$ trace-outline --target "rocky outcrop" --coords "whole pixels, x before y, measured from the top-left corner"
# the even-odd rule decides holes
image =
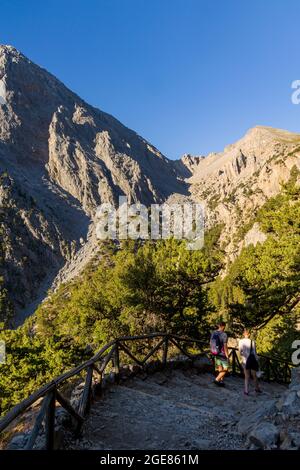
[[[180,175],[184,178],[188,178],[192,176],[197,170],[199,166],[201,161],[206,157],[204,156],[196,156],[188,154],[184,154],[179,160],[175,160],[174,163],[175,167]]]
[[[256,246],[257,243],[263,243],[267,239],[267,235],[263,232],[260,230],[259,223],[255,222],[252,227],[246,234],[244,238],[244,246],[246,246],[246,247],[250,245]]]
[[[279,431],[277,427],[273,424],[269,422],[262,422],[256,426],[254,430],[250,433],[249,438],[250,442],[256,447],[263,450],[272,449],[276,449],[278,444],[279,436]]]
[[[220,240],[227,254],[228,261],[235,258],[245,244],[256,243],[263,240],[263,234],[258,232],[258,227],[248,234],[248,239],[244,240],[245,233],[244,229],[255,215],[257,211],[267,200],[280,192],[282,184],[290,178],[291,170],[295,165],[300,170],[300,134],[295,134],[287,131],[266,127],[258,126],[249,130],[241,140],[225,148],[223,152],[210,154],[198,164],[197,169],[189,180],[192,199],[199,201],[203,201],[206,206],[208,227],[221,223],[223,227]]]
[[[265,420],[275,412],[275,406],[276,400],[272,399],[267,402],[263,402],[263,406],[258,407],[258,408],[255,412],[250,414],[246,412],[242,418],[238,422],[237,429],[242,435],[246,435],[252,432],[257,426],[259,424]]]
[[[248,447],[252,449],[265,449],[300,450],[300,368],[292,368],[292,378],[288,389],[276,399],[264,404],[253,414],[248,414],[242,417],[238,424],[238,430],[245,436],[247,436]]]

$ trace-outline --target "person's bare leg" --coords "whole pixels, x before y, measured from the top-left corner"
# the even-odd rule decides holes
[[[244,370],[245,382],[245,393],[248,394],[249,392],[249,383],[250,375],[250,371],[245,368]]]
[[[223,380],[225,376],[227,371],[225,370],[220,366],[218,369],[219,374],[218,375],[216,378],[216,382],[217,381],[219,382]]]
[[[258,381],[256,373],[256,371],[251,371],[252,377],[254,381],[255,389],[256,391],[260,391],[260,387]]]

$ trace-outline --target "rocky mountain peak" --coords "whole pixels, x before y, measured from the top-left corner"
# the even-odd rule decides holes
[[[216,178],[225,191],[225,184],[234,185],[236,179],[246,178],[258,170],[270,160],[274,160],[278,157],[283,156],[287,153],[292,151],[296,151],[300,145],[300,135],[283,130],[260,126],[252,128],[239,140],[233,144],[226,146],[223,152],[209,154],[207,158],[201,160],[190,182],[195,183],[206,180],[208,176],[211,178]],[[207,183],[209,184],[213,183],[211,179]]]
[[[252,127],[239,141],[225,147],[223,152],[210,154],[200,162],[192,176],[189,180],[191,196],[196,201],[202,200],[206,204],[207,222],[208,227],[219,224],[223,226],[221,240],[226,248],[229,260],[234,258],[239,252],[242,246],[255,239],[261,241],[259,226],[247,235],[244,229],[255,215],[257,210],[270,198],[279,193],[282,186],[290,177],[292,168],[297,167],[300,171],[300,134],[292,133],[285,130],[261,126]]]
[[[7,143],[5,160],[11,159],[15,165],[29,166],[33,164],[46,173],[46,177],[53,181],[78,200],[89,213],[102,201],[113,201],[121,194],[126,195],[133,201],[142,200],[146,203],[163,201],[171,193],[184,191],[184,185],[179,179],[173,164],[154,147],[111,116],[87,104],[63,85],[60,81],[43,69],[34,64],[13,48],[9,46],[2,46],[2,60],[0,64],[1,101],[0,114],[0,143]]]
[[[2,61],[5,59],[15,60],[19,60],[21,58],[25,58],[16,48],[10,45],[4,45],[0,44],[0,60]]]
[[[196,156],[186,153],[179,160],[175,160],[174,163],[175,166],[179,175],[183,178],[188,178],[192,176],[197,169],[201,160],[205,158],[205,156],[201,155],[200,156]]]

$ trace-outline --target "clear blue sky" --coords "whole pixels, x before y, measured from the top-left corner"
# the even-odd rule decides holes
[[[300,132],[300,107],[291,103],[291,82],[300,78],[300,0],[53,0],[1,0],[0,19],[0,43],[14,45],[32,60],[50,71],[87,101],[114,116],[149,140],[170,158],[175,158],[186,152],[200,154],[222,150],[224,146],[240,138],[248,128],[258,124],[284,128]]]

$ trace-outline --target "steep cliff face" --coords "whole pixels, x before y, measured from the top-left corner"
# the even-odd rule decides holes
[[[111,116],[90,106],[69,90],[51,74],[36,65],[11,46],[0,46],[0,173],[6,183],[1,182],[1,205],[4,248],[4,277],[17,310],[21,310],[36,297],[40,298],[61,266],[72,257],[89,236],[89,227],[97,206],[102,202],[117,202],[118,196],[125,194],[130,202],[140,201],[146,204],[163,201],[174,192],[187,192],[187,186],[176,170],[175,165],[150,144]]]
[[[245,136],[235,143],[226,147],[222,153],[213,153],[200,161],[196,171],[190,181],[193,186],[193,193],[207,191],[208,195],[210,187],[222,197],[226,197],[240,184],[250,182],[254,176],[258,181],[260,173],[262,181],[266,181],[264,189],[267,193],[273,189],[268,187],[268,181],[262,178],[264,174],[274,173],[274,165],[283,166],[287,157],[293,156],[296,159],[300,154],[300,135],[286,131],[267,127],[258,126],[249,130]]]
[[[3,276],[9,296],[13,302],[17,312],[22,311],[35,299],[45,295],[51,284],[53,277],[66,261],[72,257],[83,241],[87,231],[89,220],[80,207],[68,205],[62,195],[44,198],[47,194],[47,190],[36,188],[32,191],[27,190],[26,178],[19,180],[4,171],[0,177],[0,223],[1,243],[3,251],[0,272],[0,276]],[[52,192],[48,190],[48,197]]]
[[[201,156],[196,156],[189,154],[184,154],[179,160],[175,160],[174,162],[176,169],[181,176],[185,178],[191,177],[195,172],[197,172],[199,166],[201,162],[205,157],[206,156],[200,155]]]
[[[109,116],[101,116],[99,112],[89,113],[86,106],[75,104],[75,108],[60,107],[54,114],[49,127],[49,160],[47,166],[50,177],[79,201],[87,212],[91,213],[100,202],[116,202],[119,195],[126,195],[131,203],[140,201],[146,204],[163,201],[170,193],[184,190],[185,184],[177,178],[173,164],[152,146]]]
[[[219,223],[223,224],[221,240],[230,260],[234,258],[240,250],[242,246],[250,240],[260,240],[259,227],[254,228],[245,241],[244,236],[251,227],[247,227],[257,210],[271,197],[279,193],[282,186],[290,177],[291,169],[295,166],[300,169],[300,134],[295,134],[282,130],[259,126],[249,130],[241,140],[225,148],[224,152],[211,154],[201,160],[195,172],[189,180],[191,196],[195,201],[204,201],[207,211],[207,225],[211,226]]]
[[[90,106],[69,90],[53,76],[34,64],[13,48],[8,46],[0,46],[0,81],[2,88],[2,104],[0,110],[0,137],[2,146],[6,144],[13,154],[8,159],[19,165],[30,165],[44,170],[47,177],[78,200],[86,212],[91,214],[99,203],[108,200],[112,202],[121,194],[126,195],[132,201],[141,201],[147,204],[164,200],[170,193],[184,190],[185,184],[178,178],[173,164],[155,148],[134,132],[124,126],[111,116]]]

